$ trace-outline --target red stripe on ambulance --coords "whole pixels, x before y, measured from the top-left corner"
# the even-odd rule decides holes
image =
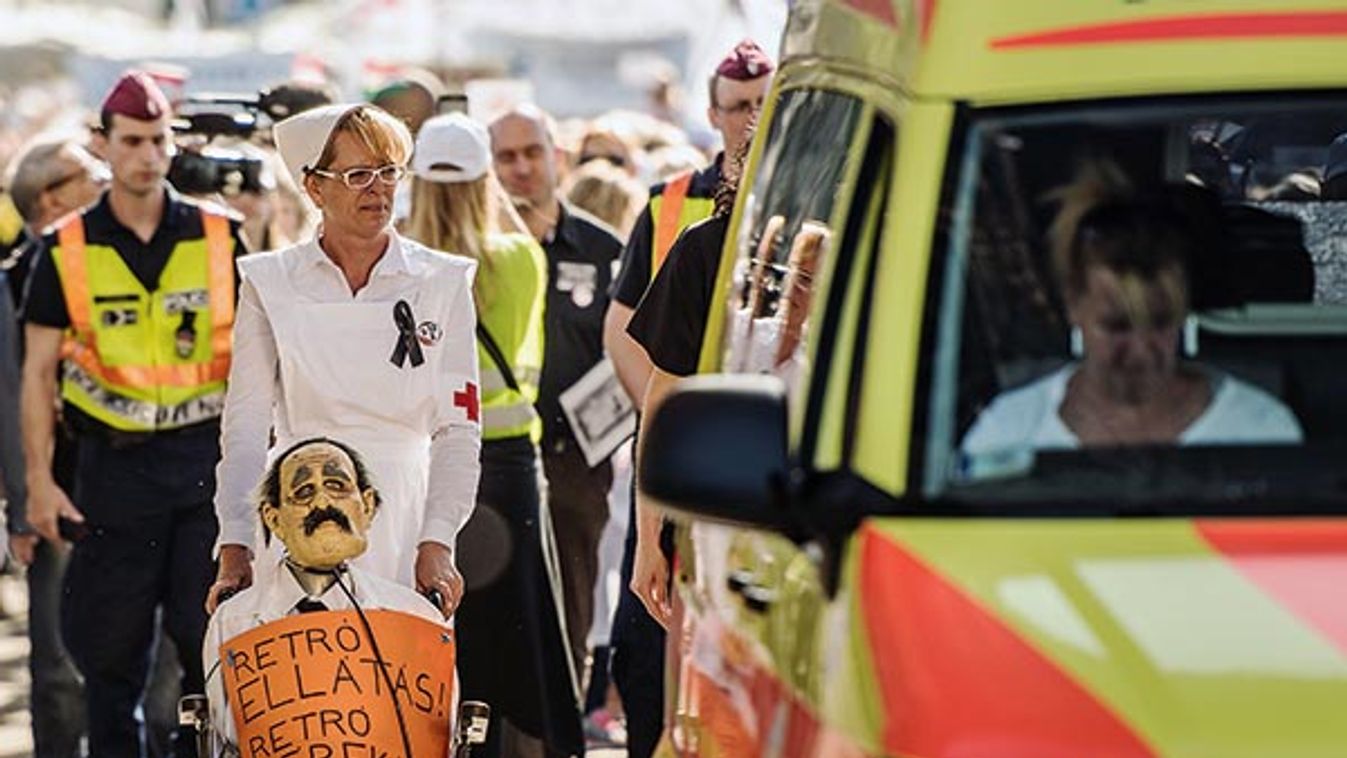
[[[1145,19],[1068,27],[993,39],[989,45],[995,50],[1167,41],[1187,41],[1204,39],[1326,37],[1347,35],[1347,11],[1304,11],[1300,12],[1281,12],[1191,15]]]
[[[1347,583],[1347,519],[1299,519],[1277,521],[1255,520],[1201,520],[1194,522],[1198,533],[1245,577],[1284,607],[1328,638],[1340,649],[1347,653],[1347,601],[1343,598]]]
[[[1003,758],[1072,758],[1080,756],[1152,756],[1156,753],[1115,713],[992,614],[883,534],[867,527],[861,537],[860,603],[884,704],[885,722],[882,737],[885,752],[904,755],[993,755]]]

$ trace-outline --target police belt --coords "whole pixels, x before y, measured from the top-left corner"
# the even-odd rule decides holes
[[[128,431],[116,429],[101,422],[69,403],[63,403],[61,425],[64,432],[75,440],[93,438],[102,442],[110,448],[118,450],[132,448],[154,440],[162,441],[168,438],[205,433],[213,428],[218,435],[219,417],[212,418],[188,425],[153,431]]]

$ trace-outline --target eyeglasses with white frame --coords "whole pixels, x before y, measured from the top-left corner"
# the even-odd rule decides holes
[[[385,185],[396,185],[406,175],[406,166],[394,164],[389,164],[378,168],[362,167],[355,167],[338,172],[322,169],[310,169],[309,173],[327,178],[340,180],[346,187],[357,190],[367,188],[377,179]]]

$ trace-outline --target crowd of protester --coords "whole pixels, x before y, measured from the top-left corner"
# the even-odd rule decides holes
[[[604,357],[610,294],[622,263],[634,258],[648,269],[652,219],[649,188],[688,174],[719,176],[720,155],[696,147],[669,114],[620,111],[560,121],[528,102],[472,120],[462,113],[441,113],[446,88],[428,71],[414,71],[367,94],[368,105],[403,123],[416,151],[384,158],[406,165],[370,177],[364,185],[347,173],[297,168],[282,154],[270,126],[298,113],[336,108],[324,127],[323,140],[356,106],[334,106],[342,98],[327,84],[279,83],[267,90],[258,127],[252,134],[216,135],[190,119],[191,109],[176,108],[173,143],[161,153],[173,161],[167,170],[169,214],[184,197],[223,210],[235,255],[250,255],[304,244],[327,222],[329,236],[336,235],[334,206],[314,207],[314,174],[343,181],[348,189],[387,183],[397,232],[416,243],[477,259],[473,290],[479,324],[505,330],[538,319],[503,337],[512,366],[500,365],[520,406],[533,406],[511,449],[484,433],[477,510],[500,508],[506,523],[543,505],[542,532],[531,539],[556,546],[534,578],[516,581],[503,596],[487,595],[472,575],[480,565],[459,566],[467,579],[466,597],[456,574],[437,589],[463,600],[458,623],[464,639],[496,637],[500,627],[473,623],[513,601],[535,626],[550,614],[562,620],[558,654],[530,669],[502,675],[499,661],[459,661],[465,685],[511,701],[512,689],[546,689],[550,666],[565,684],[542,696],[560,702],[583,728],[583,743],[557,736],[558,727],[516,722],[524,738],[492,748],[508,756],[581,753],[584,745],[621,746],[628,742],[623,699],[609,678],[610,632],[620,595],[629,595],[634,530],[629,443],[596,464],[586,461],[558,397]],[[70,544],[86,537],[80,530],[91,487],[77,483],[103,444],[120,457],[137,435],[118,433],[84,443],[89,427],[101,426],[78,409],[50,414],[51,463],[36,477],[28,426],[20,433],[20,385],[31,384],[34,354],[71,360],[69,334],[82,324],[47,304],[61,288],[70,289],[48,259],[55,245],[70,245],[65,220],[82,210],[91,226],[108,208],[109,170],[122,146],[108,137],[115,124],[160,117],[153,84],[141,72],[122,80],[96,111],[66,97],[26,98],[21,92],[0,100],[0,454],[9,535],[5,569],[27,573],[35,755],[81,756],[86,730],[112,729],[100,712],[114,689],[102,683],[82,693],[84,679],[102,677],[93,622],[82,635],[70,628]],[[176,733],[176,695],[200,688],[199,623],[181,618],[187,612],[157,595],[148,600],[155,643],[131,669],[120,668],[117,697],[135,704],[142,755],[189,754],[185,739]],[[230,409],[237,387],[227,400],[220,494],[213,494],[220,534],[213,525],[191,542],[192,566],[217,565],[211,610],[226,593],[252,581],[247,557],[232,551],[227,499],[257,484],[230,482]],[[761,102],[772,63],[751,42],[739,45],[710,77],[713,121],[733,118],[739,141]],[[625,705],[641,710],[640,721],[658,725],[661,642],[651,642],[642,691],[657,693]],[[715,102],[721,86],[752,87],[744,102],[722,107]],[[519,530],[539,529],[537,516],[507,527],[516,550],[534,544]],[[469,520],[462,534],[476,547],[491,545],[491,535]],[[127,566],[105,565],[104,586],[136,584],[140,575],[109,579]],[[488,563],[459,538],[459,564]],[[538,272],[534,295],[520,290],[520,273]],[[146,447],[146,456],[179,453],[176,434],[163,449]],[[30,524],[35,499],[55,506]],[[22,423],[31,425],[30,393],[24,385]],[[547,487],[520,486],[533,480],[535,456]],[[547,575],[559,587],[561,608],[552,608]],[[267,419],[253,419],[260,445],[268,436]],[[482,352],[483,394],[494,351]],[[654,743],[645,735],[631,755],[648,755]],[[218,426],[199,444],[215,452]],[[521,644],[549,647],[543,636],[527,637]],[[138,234],[143,244],[154,245],[159,234]],[[641,388],[627,387],[639,409]],[[521,587],[538,597],[517,599]]]

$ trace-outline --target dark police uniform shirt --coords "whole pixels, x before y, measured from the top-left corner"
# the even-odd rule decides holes
[[[214,491],[214,467],[218,457],[219,419],[167,432],[150,434],[132,434],[116,431],[68,404],[63,407],[64,423],[81,438],[75,486],[78,507],[98,509],[102,505],[122,511],[117,516],[132,516],[127,511],[134,503],[152,512],[170,504],[209,501]],[[154,291],[170,256],[180,242],[204,237],[199,205],[167,189],[163,216],[150,241],[145,243],[113,216],[107,192],[84,213],[86,243],[112,246],[146,289]],[[51,250],[58,245],[54,231],[44,239],[42,251],[34,258],[20,317],[26,323],[62,329],[70,327],[70,317]],[[236,257],[247,251],[239,236],[239,224],[231,219],[230,227]]]
[[[0,270],[4,271],[14,307],[17,310],[23,301],[23,294],[32,264],[37,252],[42,249],[42,241],[24,227],[12,245],[3,254],[3,259],[0,259]]]
[[[543,446],[549,449],[571,436],[558,397],[603,358],[602,333],[604,315],[608,306],[608,292],[623,246],[612,229],[593,217],[562,202],[555,231],[542,244],[548,260],[548,283],[545,316],[545,351],[539,386],[538,406],[543,416]]]
[[[689,376],[696,372],[724,241],[728,230],[729,216],[712,216],[684,230],[671,249],[664,264],[637,307],[626,330],[646,351],[654,365],[667,373],[677,376]]]
[[[651,283],[651,263],[654,228],[651,206],[648,202],[637,220],[622,255],[622,263],[611,293],[613,299],[625,306],[635,308]],[[688,189],[687,198],[713,198],[722,176],[720,168],[724,153],[717,155],[710,166],[694,173]],[[650,194],[652,198],[662,194],[666,185],[661,183],[651,187]]]
[[[84,212],[86,243],[113,246],[130,270],[148,291],[155,291],[160,276],[178,242],[204,237],[199,204],[181,196],[171,189],[165,189],[166,201],[163,216],[149,243],[142,242],[133,231],[116,219],[110,207],[109,194],[105,192],[97,203]],[[21,318],[24,322],[64,329],[70,327],[70,319],[55,263],[49,251],[57,245],[55,231],[44,238],[44,249],[34,262],[22,311]],[[237,257],[246,250],[239,236],[239,223],[231,219],[230,226]]]

